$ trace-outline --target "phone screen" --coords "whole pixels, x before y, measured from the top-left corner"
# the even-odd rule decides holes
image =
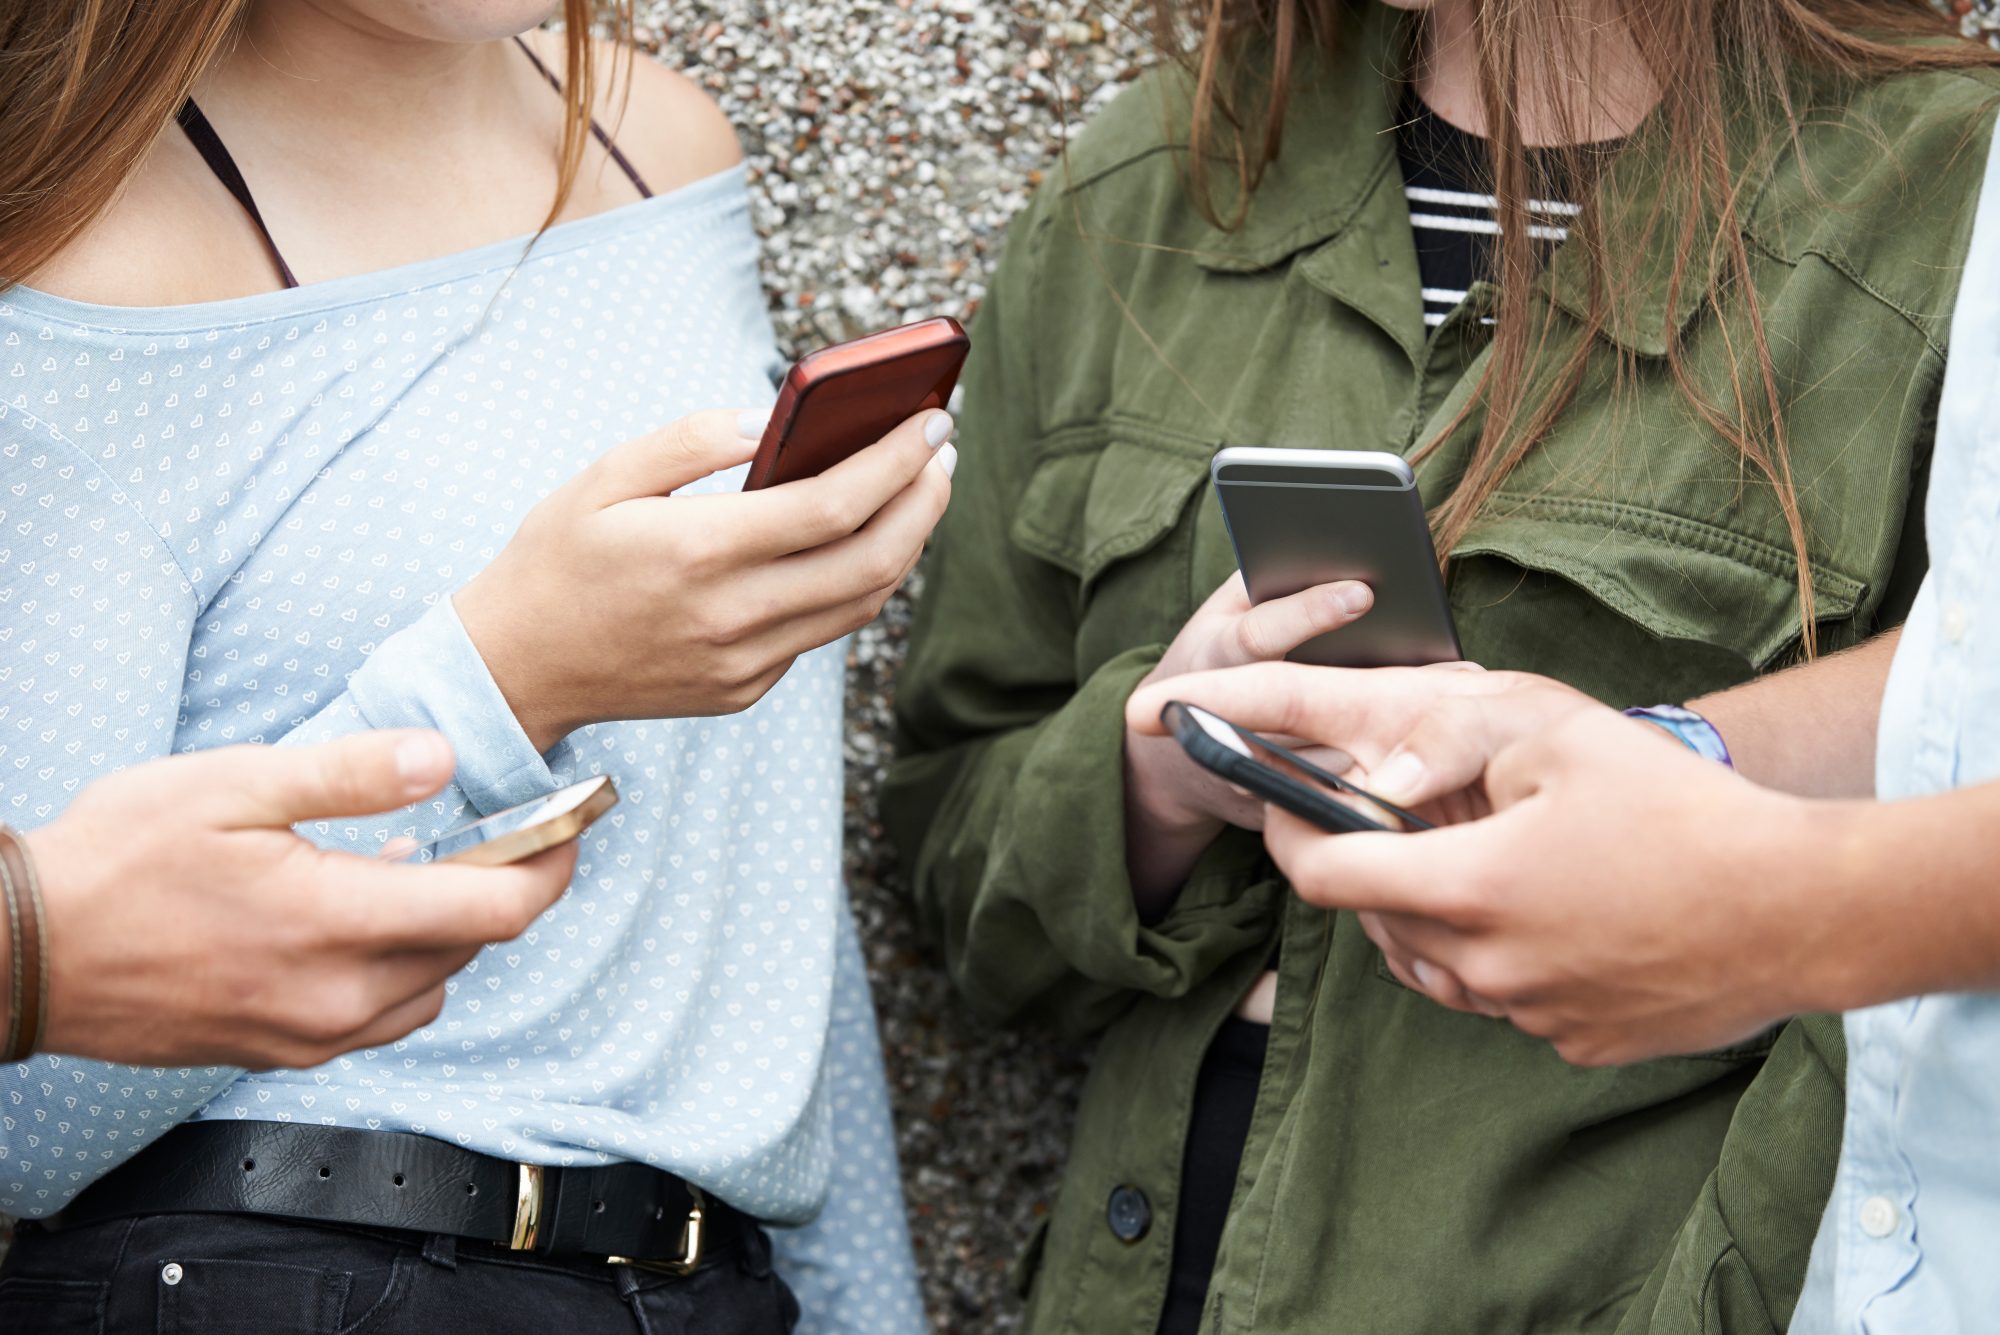
[[[401,861],[429,862],[458,855],[477,845],[490,844],[555,820],[577,810],[604,790],[608,780],[593,778],[564,788],[543,798],[521,804],[451,830],[433,841],[402,855]]]

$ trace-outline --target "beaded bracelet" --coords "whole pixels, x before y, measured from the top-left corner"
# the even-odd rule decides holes
[[[1626,709],[1626,716],[1646,722],[1661,729],[1701,756],[1733,769],[1733,761],[1729,749],[1718,731],[1711,722],[1699,713],[1679,705],[1659,705],[1654,707]]]
[[[48,978],[43,901],[35,869],[24,842],[14,829],[0,823],[0,901],[4,901],[9,948],[8,1003],[5,1045],[0,1047],[0,1062],[18,1062],[30,1055],[39,1045],[47,1014]]]

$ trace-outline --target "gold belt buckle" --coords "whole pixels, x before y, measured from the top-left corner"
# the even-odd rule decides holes
[[[517,1165],[517,1202],[509,1248],[515,1251],[533,1250],[538,1234],[544,1198],[544,1169],[539,1165],[523,1163]]]
[[[700,1190],[691,1186],[689,1190],[693,1200],[685,1223],[681,1248],[682,1255],[676,1259],[650,1260],[613,1256],[606,1257],[607,1264],[629,1266],[653,1272],[681,1276],[691,1274],[698,1266],[701,1260],[703,1239],[702,1232],[705,1198]]]

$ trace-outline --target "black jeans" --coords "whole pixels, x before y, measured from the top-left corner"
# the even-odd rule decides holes
[[[713,1260],[685,1278],[583,1260],[535,1258],[487,1244],[403,1232],[305,1224],[243,1215],[152,1215],[55,1233],[24,1224],[0,1272],[0,1333],[12,1335],[516,1335],[788,1335],[799,1317],[795,1298],[771,1269],[768,1238],[751,1230],[734,1255]]]

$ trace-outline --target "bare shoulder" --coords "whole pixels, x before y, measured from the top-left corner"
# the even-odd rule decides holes
[[[73,241],[28,279],[28,285],[70,300],[114,306],[156,306],[185,304],[251,295],[281,285],[268,252],[246,222],[239,226],[216,226],[216,218],[240,217],[240,210],[179,131],[169,125],[108,205]]]
[[[714,100],[699,84],[648,54],[606,40],[594,42],[597,90],[593,115],[655,192],[664,192],[721,171],[741,161],[742,153],[736,132]],[[528,35],[539,56],[553,69],[562,69],[564,54],[561,36],[544,30]]]
[[[698,83],[642,51],[629,53],[629,97],[624,74],[627,53],[609,43],[602,43],[598,52],[602,69],[620,71],[616,81],[605,79],[605,106],[601,112],[608,130],[646,178],[682,184],[725,170],[743,159],[736,131],[712,97]]]

